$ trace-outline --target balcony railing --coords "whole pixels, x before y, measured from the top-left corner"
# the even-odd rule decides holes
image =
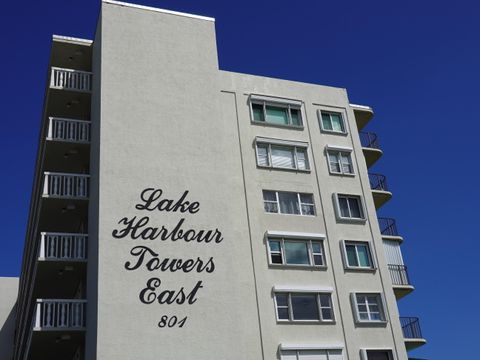
[[[407,339],[423,339],[419,321],[419,318],[415,317],[400,317],[400,321],[403,333],[404,338]]]
[[[86,300],[62,299],[37,299],[34,320],[34,330],[51,330],[84,330],[86,325]]]
[[[388,264],[388,267],[393,285],[410,285],[410,281],[408,276],[407,267],[404,265]]]
[[[370,186],[372,190],[387,191],[389,191],[388,188],[385,175],[379,174],[375,174],[369,173]]]
[[[70,90],[82,92],[91,92],[92,82],[92,73],[88,72],[70,69],[62,68],[52,67],[51,74],[50,87],[55,89]]]
[[[89,194],[89,175],[79,174],[62,173],[44,172],[44,184],[43,195],[44,197],[67,198],[87,199]]]
[[[378,140],[377,134],[376,134],[372,132],[359,132],[362,147],[378,149],[380,149],[380,146]]]
[[[64,233],[49,233],[41,232],[41,244],[39,258],[46,260],[73,261],[82,261],[87,259],[87,241],[88,235],[84,234]]]
[[[49,117],[49,125],[47,139],[51,140],[71,142],[86,143],[90,142],[90,122],[86,121],[62,118],[54,117]]]
[[[395,219],[391,218],[378,218],[379,223],[380,231],[382,235],[391,236],[399,236],[399,234],[397,228]]]

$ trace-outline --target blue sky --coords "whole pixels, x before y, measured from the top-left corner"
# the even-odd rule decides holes
[[[381,210],[380,215],[395,218],[405,240],[402,249],[416,291],[399,302],[402,316],[420,316],[423,333],[429,343],[410,355],[433,360],[478,358],[477,342],[480,335],[479,322],[480,271],[476,262],[480,245],[475,229],[480,217],[480,195],[474,188],[479,185],[479,154],[480,121],[478,113],[480,74],[480,6],[472,2],[405,1],[399,2],[373,1],[228,1],[163,1],[143,0],[141,4],[215,17],[221,69],[348,88],[351,102],[372,105],[376,115],[366,129],[378,133],[384,155],[371,171],[385,173],[394,196]],[[0,151],[2,166],[0,186],[3,190],[0,211],[1,236],[0,276],[18,276],[25,233],[49,54],[50,39],[53,33],[92,39],[99,10],[99,1],[23,0],[3,2],[0,23],[2,78],[1,85],[2,113]]]

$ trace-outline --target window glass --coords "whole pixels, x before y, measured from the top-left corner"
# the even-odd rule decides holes
[[[270,123],[286,125],[288,125],[288,110],[287,108],[275,107],[270,105],[266,105],[266,121]]]
[[[288,305],[288,294],[284,293],[286,294],[276,294],[276,301],[278,318],[282,320],[288,320],[289,318]]]
[[[323,112],[321,113],[323,129],[328,130],[333,130],[333,129],[329,114],[327,113],[323,113]]]
[[[292,125],[301,126],[302,124],[301,120],[300,109],[292,109],[292,108],[290,109],[291,115],[291,119]]]
[[[317,303],[315,294],[292,294],[291,297],[293,319],[298,320],[319,320],[319,316]]]
[[[268,191],[264,190],[263,192],[264,204],[264,208],[266,212],[277,213],[278,213],[278,206],[276,197],[276,193],[273,191]]]
[[[290,214],[300,214],[300,210],[298,202],[298,198],[296,193],[284,192],[279,192],[278,195],[280,206],[280,211],[281,213]]]
[[[358,266],[358,262],[356,254],[356,250],[354,245],[346,245],[347,261],[349,266],[353,266],[356,267]]]
[[[368,245],[366,244],[357,244],[357,248],[358,256],[359,266],[364,267],[371,267],[370,257],[369,254]]]
[[[323,256],[323,248],[321,243],[317,242],[312,242],[312,246],[313,254],[314,265],[321,266],[319,265],[324,265]]]
[[[391,355],[391,351],[379,350],[368,350],[367,353],[367,360],[390,360],[392,359]]]
[[[341,173],[340,162],[338,155],[338,153],[332,152],[328,152],[328,155],[330,166],[331,171],[334,172]]]
[[[270,240],[269,243],[271,259],[272,264],[281,264],[283,263],[283,259],[281,249],[281,245],[280,241],[276,241]]]
[[[300,198],[302,209],[302,214],[305,215],[315,215],[315,208],[313,202],[313,195],[311,194],[300,194]]]
[[[350,217],[356,218],[360,218],[362,217],[360,208],[359,199],[357,198],[355,198],[351,197],[353,198],[348,198],[348,199],[351,215]]]
[[[331,296],[328,294],[320,294],[320,305],[322,317],[323,320],[333,320],[333,312],[331,302]]]
[[[267,144],[257,144],[257,157],[258,165],[261,166],[269,166],[268,146]]]
[[[265,121],[264,117],[263,106],[264,105],[258,104],[252,104],[252,108],[253,116],[254,121],[261,121],[261,122]]]
[[[272,167],[295,168],[294,155],[294,149],[292,146],[291,148],[271,145]]]
[[[347,198],[343,197],[340,197],[338,198],[341,215],[341,217],[346,217],[346,218],[350,217],[350,212],[349,210]]]
[[[310,263],[309,259],[307,243],[300,241],[284,241],[285,251],[286,264],[305,265],[309,265]]]
[[[297,163],[298,169],[303,170],[308,170],[309,168],[309,166],[306,153],[306,149],[298,148],[297,149]]]
[[[344,132],[343,123],[341,116],[339,113],[330,113],[329,115],[331,120],[333,131],[342,132]]]

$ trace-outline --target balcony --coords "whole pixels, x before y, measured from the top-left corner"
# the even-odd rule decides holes
[[[50,84],[50,88],[53,89],[73,91],[86,93],[90,93],[92,89],[92,73],[88,72],[64,68],[52,67],[51,70]]]
[[[388,268],[389,270],[394,292],[397,300],[405,296],[414,290],[414,288],[411,284],[409,278],[406,265],[388,264]]]
[[[49,117],[49,125],[48,129],[47,140],[54,141],[66,142],[79,143],[90,143],[90,122],[88,121],[71,119],[54,117]]]
[[[372,192],[374,203],[377,210],[392,197],[392,193],[388,189],[385,175],[377,174],[370,174],[369,172],[369,177],[370,185]]]
[[[62,299],[37,299],[36,304],[33,331],[74,331],[85,330],[86,326],[86,300]]]
[[[88,199],[89,193],[89,175],[81,174],[62,173],[46,172],[45,171],[44,176],[43,197],[48,198],[73,199]]]
[[[84,234],[66,233],[50,233],[42,232],[40,245],[39,260],[44,261],[86,261],[87,257],[87,241],[88,235]]]
[[[407,351],[414,349],[425,344],[426,344],[426,340],[423,338],[420,326],[419,319],[416,317],[400,317],[400,322],[402,329],[406,347]]]
[[[366,162],[368,168],[372,166],[383,154],[383,152],[380,148],[378,141],[377,134],[370,132],[360,132],[359,134],[363,152]]]
[[[350,104],[350,107],[353,109],[358,130],[360,130],[364,128],[371,119],[373,116],[373,110],[371,107],[362,105]]]

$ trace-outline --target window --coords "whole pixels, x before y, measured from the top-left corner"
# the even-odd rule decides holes
[[[317,349],[313,350],[280,350],[280,359],[283,360],[343,360],[342,349]]]
[[[323,131],[330,132],[339,133],[343,134],[346,133],[344,121],[341,113],[336,112],[320,111],[321,123],[321,127]]]
[[[327,293],[292,293],[282,292],[275,294],[275,300],[277,312],[277,319],[280,321],[319,321],[332,322],[334,319],[332,303],[331,298],[331,294]]]
[[[391,350],[362,350],[366,356],[363,357],[364,360],[394,360],[394,358]]]
[[[368,242],[361,242],[345,241],[344,246],[346,265],[349,268],[363,268],[370,269],[374,268],[370,248]]]
[[[327,154],[328,158],[330,172],[336,174],[354,174],[353,166],[351,157],[351,153],[348,151],[331,150],[327,150]]]
[[[275,265],[309,266],[314,266],[321,267],[325,266],[325,261],[323,241],[290,239],[286,238],[268,238],[268,248],[270,264]]]
[[[258,166],[284,169],[309,170],[309,165],[306,147],[290,146],[256,142],[257,162]]]
[[[380,294],[370,293],[365,294],[357,293],[353,295],[355,306],[357,321],[362,322],[386,322],[385,315],[383,309],[382,299]]]
[[[336,194],[337,210],[337,214],[340,219],[364,220],[365,218],[361,197],[360,196],[352,195]]]
[[[271,213],[307,215],[315,216],[315,207],[312,194],[297,193],[291,192],[271,191],[263,190],[264,207],[265,211]]]
[[[283,104],[275,103],[262,100],[251,100],[251,107],[253,122],[295,127],[303,127],[301,111],[301,106],[299,102],[295,102],[295,104],[291,104],[287,103]]]

